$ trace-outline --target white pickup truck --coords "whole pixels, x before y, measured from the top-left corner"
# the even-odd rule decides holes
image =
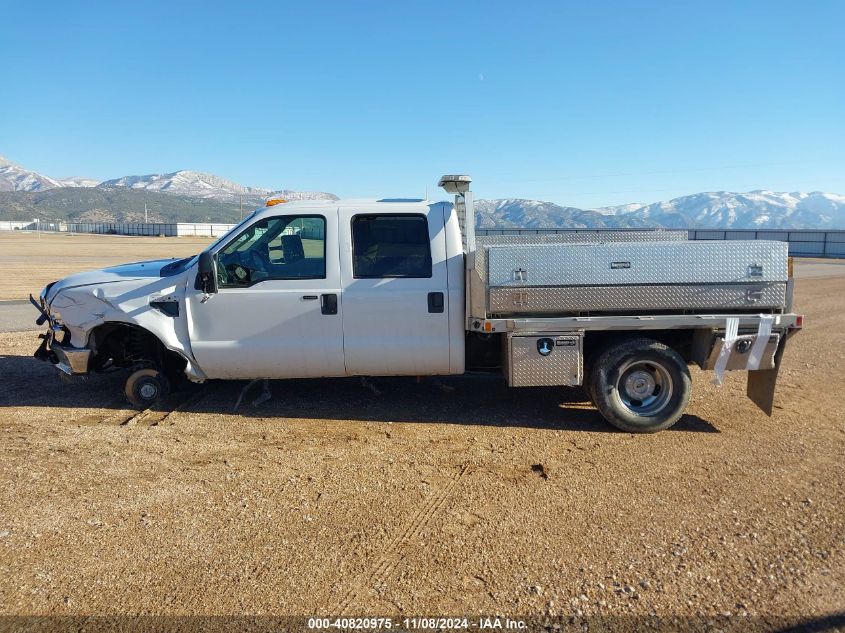
[[[133,405],[146,408],[162,397],[177,379],[278,379],[311,377],[456,375],[471,371],[501,372],[509,386],[583,386],[603,417],[616,426],[631,432],[652,432],[667,428],[680,418],[690,397],[689,363],[714,370],[718,382],[726,370],[748,370],[748,396],[770,415],[777,372],[787,338],[802,327],[802,316],[791,312],[792,281],[785,243],[776,242],[694,242],[678,231],[575,233],[557,235],[476,237],[472,194],[467,176],[444,176],[438,184],[455,196],[454,203],[398,199],[331,201],[269,201],[198,255],[184,259],[141,262],[72,275],[46,286],[33,303],[50,326],[36,355],[70,375],[127,368],[126,396]]]

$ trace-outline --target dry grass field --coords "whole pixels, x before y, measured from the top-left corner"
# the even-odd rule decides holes
[[[60,233],[32,233],[16,231],[1,231],[0,236],[0,265],[5,273],[0,278],[0,301],[26,299],[31,292],[35,297],[46,284],[75,272],[102,268],[132,261],[172,257],[183,257],[197,253],[210,243],[211,238],[182,237],[176,238],[113,236]]]
[[[768,418],[745,399],[743,375],[730,375],[723,388],[712,386],[709,375],[694,370],[694,393],[687,415],[672,429],[649,437],[621,433],[606,425],[577,389],[507,389],[497,378],[467,377],[444,380],[454,392],[433,381],[383,380],[378,396],[353,379],[272,382],[272,400],[231,410],[244,383],[212,383],[177,394],[159,410],[137,413],[124,408],[120,374],[63,382],[52,367],[30,358],[37,343],[36,332],[0,333],[0,615],[476,615],[558,619],[577,628],[640,628],[657,615],[670,630],[775,630],[809,619],[832,630],[845,625],[845,500],[845,276],[833,276],[841,265],[812,264],[797,285],[797,308],[807,315],[806,327],[787,349],[774,418]],[[18,280],[0,279],[10,296],[82,267],[197,251],[200,241],[52,236],[39,244],[0,235],[4,265],[17,266]],[[72,260],[63,244],[87,247]]]

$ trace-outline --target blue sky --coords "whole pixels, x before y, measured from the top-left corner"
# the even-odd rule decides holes
[[[5,76],[0,79],[0,155],[47,175],[105,178],[188,169],[211,172],[253,186],[326,190],[347,196],[431,194],[441,173],[471,173],[478,197],[527,197],[584,207],[637,201],[648,202],[705,190],[823,190],[845,194],[845,1],[673,2],[260,2],[30,3],[0,0],[0,52]]]

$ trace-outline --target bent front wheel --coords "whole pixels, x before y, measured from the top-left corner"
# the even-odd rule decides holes
[[[163,373],[156,369],[148,367],[134,370],[128,378],[125,385],[125,394],[130,403],[136,407],[146,409],[162,399],[170,390],[169,381]]]

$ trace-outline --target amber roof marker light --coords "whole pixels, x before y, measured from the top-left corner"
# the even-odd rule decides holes
[[[272,199],[266,200],[265,207],[271,207],[280,204],[288,203],[286,199],[279,198],[276,198]]]

